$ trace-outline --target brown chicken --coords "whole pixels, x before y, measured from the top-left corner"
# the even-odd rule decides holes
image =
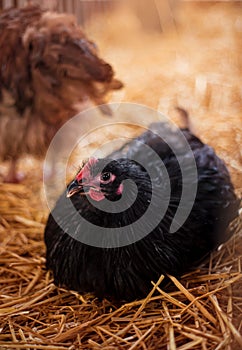
[[[10,169],[4,180],[8,182],[18,182],[16,171],[16,161],[22,154],[30,154],[43,157],[53,136],[62,125],[79,111],[85,108],[90,101],[97,105],[103,105],[108,92],[122,87],[122,83],[114,78],[114,73],[112,67],[98,56],[95,44],[89,40],[77,24],[75,18],[70,15],[44,11],[39,6],[29,6],[20,9],[11,8],[2,12],[0,16],[0,141],[0,159],[11,160]],[[104,114],[112,114],[107,105],[99,107]]]

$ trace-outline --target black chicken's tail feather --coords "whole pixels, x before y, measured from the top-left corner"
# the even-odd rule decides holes
[[[191,126],[189,114],[187,110],[182,107],[178,106],[175,108],[179,115],[180,115],[183,128],[185,128],[189,130],[190,132],[191,130]]]

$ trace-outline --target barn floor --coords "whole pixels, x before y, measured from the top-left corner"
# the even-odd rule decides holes
[[[208,264],[185,276],[179,281],[171,277],[169,289],[164,292],[157,287],[157,281],[153,281],[153,289],[145,299],[122,305],[115,304],[108,300],[98,300],[92,295],[79,295],[74,292],[55,288],[50,273],[45,271],[45,249],[43,241],[43,232],[48,213],[41,177],[41,162],[25,157],[20,164],[20,170],[27,172],[22,185],[0,184],[0,349],[104,349],[108,350],[121,349],[217,350],[221,349],[236,350],[242,348],[242,298],[241,293],[242,283],[241,260],[242,254],[241,219],[237,218],[230,229],[235,231],[233,238],[218,251],[212,255]],[[242,193],[241,133],[242,118],[241,91],[242,69],[242,7],[240,2],[200,3],[184,1],[176,11],[176,23],[169,23],[163,33],[148,31],[140,24],[133,14],[121,10],[105,19],[99,18],[87,26],[88,33],[98,45],[103,56],[114,65],[118,77],[126,84],[123,90],[111,96],[113,102],[133,102],[145,105],[168,115],[175,123],[179,119],[174,108],[178,106],[184,108],[189,112],[192,130],[204,141],[212,145],[228,165],[238,196]],[[94,137],[90,145],[83,149],[86,158],[93,148],[97,147],[104,135],[100,131],[100,138]],[[6,172],[7,163],[1,163],[0,176]],[[134,127],[124,131],[128,135],[138,133]],[[125,133],[119,125],[118,133]],[[111,140],[113,136],[111,131],[108,136]]]

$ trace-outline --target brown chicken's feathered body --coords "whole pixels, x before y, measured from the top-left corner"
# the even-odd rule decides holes
[[[98,56],[95,45],[89,40],[77,24],[74,17],[70,15],[43,11],[39,6],[29,6],[21,9],[10,9],[3,11],[0,17],[0,145],[0,158],[16,160],[21,154],[30,153],[37,156],[43,156],[53,136],[63,123],[85,107],[88,101],[92,101],[98,105],[104,104],[106,95],[110,90],[122,88],[122,83],[114,78],[114,73],[112,67]],[[108,106],[102,108],[103,113],[109,113]]]

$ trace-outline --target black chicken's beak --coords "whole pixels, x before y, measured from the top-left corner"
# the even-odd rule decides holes
[[[75,180],[71,182],[67,189],[67,195],[66,193],[67,198],[68,198],[74,195],[74,194],[83,192],[83,185],[80,185],[77,180]]]

